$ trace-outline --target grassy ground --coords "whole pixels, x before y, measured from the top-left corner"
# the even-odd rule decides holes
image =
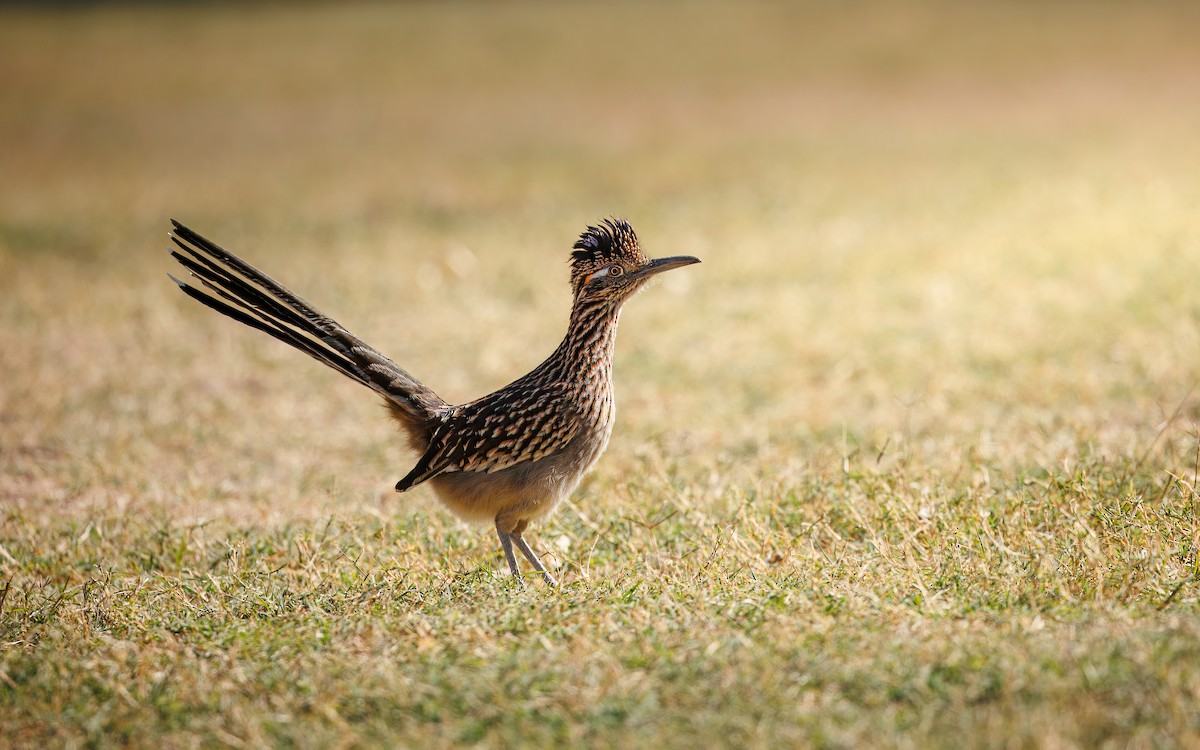
[[[1200,210],[1200,54],[1197,9],[1181,4],[926,4],[449,5],[0,11],[0,720],[8,746],[595,746],[1200,747],[1200,391]],[[568,506],[534,532],[565,583],[559,592],[507,580],[492,532],[454,522],[425,489],[398,497],[390,487],[412,464],[371,395],[301,356],[188,302],[165,277],[167,218],[177,217],[256,261],[455,401],[482,394],[530,368],[556,345],[568,310],[565,252],[582,226],[612,212],[631,219],[650,254],[698,254],[705,264],[679,272],[631,303],[618,345],[619,420],[609,452]]]

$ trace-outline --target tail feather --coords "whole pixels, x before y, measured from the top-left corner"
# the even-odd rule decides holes
[[[253,286],[247,283],[212,260],[183,243],[177,236],[170,236],[173,242],[192,257],[182,255],[173,249],[170,254],[195,277],[204,282],[206,286],[240,306],[248,305],[255,311],[300,329],[323,340],[331,338],[307,318],[303,317]],[[333,341],[327,341],[337,349],[344,350]],[[226,293],[223,289],[229,289],[231,293]]]
[[[219,266],[200,256],[203,266],[173,250],[172,256],[210,291],[231,303],[252,313],[268,325],[273,330],[287,335],[286,341],[291,344],[307,351],[317,343],[299,335],[295,328],[316,337],[336,350],[344,357],[346,350],[334,338],[325,334],[306,320],[297,316],[254,288],[222,270]],[[354,377],[361,379],[365,376],[359,371]],[[185,283],[184,292],[190,290]]]
[[[367,379],[361,369],[343,357],[322,349],[312,341],[283,326],[276,324],[268,317],[217,288],[204,279],[200,279],[203,285],[221,297],[230,300],[233,305],[221,301],[190,286],[186,283],[168,274],[184,293],[203,304],[225,315],[246,325],[261,331],[308,354],[319,361],[330,366],[354,380],[367,384]],[[255,314],[247,314],[246,309]]]
[[[225,315],[282,341],[379,393],[388,401],[393,413],[412,431],[424,434],[427,425],[447,408],[447,404],[431,390],[386,357],[263,272],[174,220],[174,231],[170,237],[181,251],[172,249],[171,254],[200,284],[204,290],[172,278],[188,296]]]

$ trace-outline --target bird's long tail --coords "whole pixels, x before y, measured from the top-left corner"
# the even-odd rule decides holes
[[[172,249],[171,254],[200,283],[197,287],[171,277],[188,296],[221,313],[284,342],[382,395],[395,415],[414,436],[422,433],[448,405],[439,396],[389,359],[261,271],[174,220],[174,231],[169,235],[179,250]]]

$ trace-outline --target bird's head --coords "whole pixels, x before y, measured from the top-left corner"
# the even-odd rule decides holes
[[[597,300],[609,299],[619,303],[640,289],[650,277],[664,271],[700,262],[696,257],[680,256],[655,259],[648,259],[641,251],[637,236],[628,221],[609,217],[596,226],[589,226],[575,243],[571,258],[571,284],[576,300],[586,299]]]

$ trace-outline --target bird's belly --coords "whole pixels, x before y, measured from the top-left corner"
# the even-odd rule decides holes
[[[492,473],[459,471],[444,473],[432,478],[429,482],[441,502],[454,514],[467,521],[490,522],[502,514],[525,520],[532,520],[549,514],[576,488],[584,475],[604,451],[611,433],[611,421],[592,430],[583,431],[559,451],[537,461],[526,462]]]

